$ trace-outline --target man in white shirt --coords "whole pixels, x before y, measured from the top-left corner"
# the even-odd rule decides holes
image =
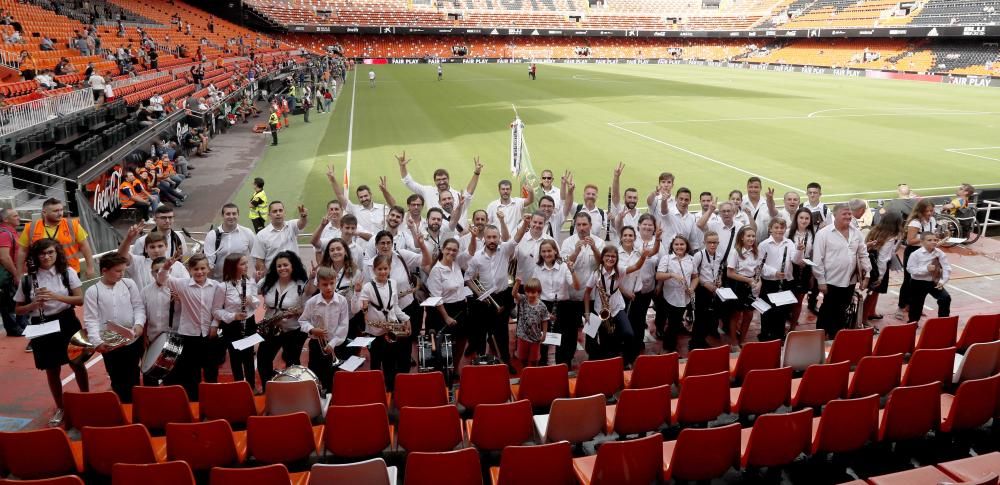
[[[105,79],[95,70],[87,81],[93,93],[95,101],[99,100],[103,96],[105,92]]]
[[[768,238],[768,224],[773,215],[775,210],[773,198],[774,188],[768,188],[767,197],[761,197],[762,187],[762,183],[760,177],[752,176],[747,180],[747,197],[743,200],[741,209],[749,213],[749,217],[755,225],[757,230],[757,241],[762,241]]]
[[[470,259],[465,276],[467,286],[476,294],[475,279],[483,286],[483,290],[490,293],[490,297],[500,308],[495,307],[488,301],[473,300],[470,309],[473,320],[482,323],[474,328],[480,329],[470,339],[470,349],[480,354],[484,353],[487,335],[492,336],[491,340],[496,347],[493,351],[499,354],[500,359],[515,373],[510,363],[508,322],[513,304],[508,277],[508,265],[517,245],[517,241],[508,241],[501,243],[500,231],[496,226],[486,225],[483,236],[484,248]]]
[[[487,207],[488,220],[491,225],[498,226],[497,212],[502,211],[504,214],[504,218],[508,223],[512,224],[521,219],[525,207],[531,205],[534,199],[533,192],[529,191],[528,196],[524,198],[518,197],[511,197],[512,187],[512,183],[508,180],[502,180],[498,183],[499,199],[491,202]]]
[[[298,252],[298,235],[307,225],[307,209],[302,205],[298,205],[299,219],[285,222],[285,210],[282,201],[272,201],[268,207],[268,212],[270,224],[255,235],[257,239],[251,253],[254,258],[258,281],[262,280],[273,259],[279,252],[286,251]]]
[[[561,205],[562,196],[561,192],[562,188],[554,186],[554,175],[552,171],[547,168],[540,173],[540,186],[542,190],[542,194],[551,197],[557,206]]]
[[[393,245],[394,249],[406,249],[417,246],[413,240],[412,234],[404,226],[402,230],[400,229],[404,219],[404,208],[395,205],[390,207],[386,217],[386,231],[393,235]],[[367,243],[366,259],[373,259],[377,253],[375,245],[375,239],[374,237]]]
[[[545,232],[546,224],[546,215],[540,211],[536,211],[532,215],[524,217],[514,237],[517,242],[515,257],[517,264],[515,276],[523,282],[531,278],[536,268],[539,255],[539,247],[545,239],[554,240],[554,238]]]
[[[706,212],[715,199],[714,198],[712,193],[708,191],[702,191],[699,196],[699,211],[693,213],[699,219]],[[709,218],[708,222],[719,221],[719,215],[714,213]]]
[[[637,208],[638,200],[638,191],[634,188],[626,188],[624,196],[624,205],[623,207],[620,186],[620,177],[624,167],[624,163],[619,163],[614,172],[612,186],[612,204],[610,217],[612,218],[611,233],[611,241],[617,244],[619,237],[620,230],[625,227],[638,228],[638,219],[640,215]]]
[[[187,246],[186,238],[181,232],[173,230],[172,226],[175,220],[174,211],[170,206],[164,204],[159,206],[155,212],[154,220],[155,226],[151,232],[161,232],[166,239],[167,245],[167,257],[184,256],[188,256],[191,254]],[[142,254],[144,251],[146,235],[144,235],[135,240],[132,249],[132,254]]]
[[[359,235],[367,240],[383,228],[385,216],[387,209],[386,205],[373,202],[371,190],[367,185],[361,185],[356,188],[356,194],[360,204],[354,204],[346,195],[344,186],[338,181],[333,166],[329,165],[327,176],[341,208],[348,213],[354,215],[358,220]],[[384,181],[384,177],[379,178]]]
[[[692,195],[689,189],[684,186],[677,190],[673,211],[663,198],[654,215],[663,232],[661,242],[663,247],[668,247],[675,236],[680,235],[687,239],[690,247],[689,255],[701,249],[704,234],[697,225],[699,219],[688,211]]]
[[[649,213],[655,213],[657,207],[661,205],[665,198],[672,209],[675,203],[672,197],[673,188],[675,179],[672,173],[668,172],[662,172],[658,177],[658,181],[656,189],[647,196],[646,201]]]
[[[818,230],[820,228],[830,224],[832,222],[834,215],[824,203],[820,201],[822,194],[820,183],[812,182],[807,185],[807,201],[801,206],[810,210],[813,215],[813,222],[814,228]]]
[[[222,208],[221,214],[223,218],[222,225],[206,234],[203,246],[206,257],[212,270],[211,277],[221,281],[224,262],[227,256],[231,254],[241,254],[249,258],[256,240],[254,232],[249,228],[238,224],[239,216],[239,209],[235,204],[227,203]]]
[[[403,184],[414,193],[422,196],[425,202],[431,206],[439,206],[439,192],[446,191],[451,192],[453,198],[457,200],[461,194],[458,191],[450,186],[450,176],[448,171],[440,168],[436,169],[433,173],[434,186],[421,185],[415,181],[408,171],[408,164],[412,161],[403,153],[396,157],[399,164],[400,172]],[[474,171],[466,190],[467,193],[474,194],[476,186],[483,167],[477,155],[474,159]]]
[[[824,300],[819,312],[817,327],[825,330],[830,339],[840,330],[854,322],[846,322],[847,308],[855,291],[855,284],[860,282],[860,288],[866,288],[871,265],[864,239],[859,230],[851,225],[852,215],[848,204],[837,204],[832,211],[834,215],[833,223],[817,232],[813,252],[813,274],[816,279],[820,293],[824,293]]]
[[[581,213],[585,213],[589,215],[592,223],[592,235],[603,240],[606,234],[606,215],[604,210],[597,207],[598,189],[596,185],[590,184],[586,185],[584,189],[584,203],[574,206],[574,185],[567,183],[567,195],[564,210],[569,209],[569,214],[573,214],[575,219],[575,214]],[[575,229],[575,225],[571,230],[571,235]]]
[[[467,217],[468,209],[472,202],[474,195],[467,192],[463,194],[463,198],[459,200],[457,206],[455,200],[450,191],[439,192],[439,203],[442,213],[444,222],[451,227],[455,233],[461,233],[465,231],[463,224]]]
[[[316,260],[320,261],[323,251],[330,240],[341,237],[342,233],[341,224],[342,207],[337,200],[332,200],[327,203],[327,212],[325,217],[321,220],[320,224],[314,232],[310,242],[316,252]]]
[[[571,266],[579,281],[588,281],[592,274],[597,270],[600,260],[600,252],[604,246],[604,241],[593,236],[591,230],[592,225],[590,215],[582,211],[574,217],[574,233],[565,239],[560,248],[561,257]],[[556,353],[556,362],[572,366],[572,360],[576,350],[579,326],[569,329],[562,329],[562,341]],[[560,308],[561,312],[564,307],[568,311],[567,322],[581,322],[583,317],[583,298],[584,288],[576,289],[570,288],[569,293],[565,306]]]
[[[784,194],[783,199],[783,207],[776,210],[776,217],[782,217],[791,229],[798,222],[794,220],[795,216],[800,206],[800,197],[798,193],[794,191],[789,191]]]
[[[719,237],[718,253],[722,255],[722,261],[726,261],[730,252],[733,250],[733,240],[742,225],[735,220],[736,207],[729,201],[718,204],[719,220],[713,222],[711,216],[715,213],[717,205],[717,201],[713,200],[706,211],[704,211],[697,223],[697,226],[702,232],[713,231],[717,233]]]
[[[543,223],[543,235],[554,240],[558,243],[561,243],[563,234],[561,229],[566,218],[564,208],[559,206],[551,197],[544,195],[539,200],[539,212],[543,215],[545,219]]]
[[[141,253],[134,253],[133,242],[141,232],[143,225],[139,223],[131,227],[119,247],[118,254],[126,258],[128,265],[126,272],[128,277],[134,281],[139,287],[144,288],[154,282],[155,276],[151,271],[153,260],[162,257],[170,258],[167,248],[164,233],[152,233],[143,237],[144,246]],[[172,265],[170,276],[177,278],[187,278],[189,274],[183,265]]]
[[[854,198],[849,201],[848,204],[852,213],[851,226],[861,231],[863,235],[866,235],[871,226],[872,218],[873,214],[868,209],[867,202],[862,199]]]

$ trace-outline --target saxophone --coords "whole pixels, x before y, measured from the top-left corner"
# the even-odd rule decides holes
[[[372,328],[386,330],[385,338],[389,343],[393,343],[397,341],[398,337],[406,337],[410,335],[411,331],[408,320],[404,322],[386,321],[370,321],[365,324]]]
[[[296,305],[288,309],[275,311],[272,316],[262,319],[258,326],[257,333],[266,338],[275,337],[281,334],[281,328],[278,324],[283,320],[301,315],[303,308],[301,305]]]
[[[601,320],[601,326],[608,334],[613,334],[616,330],[614,321],[611,319],[610,304],[610,296],[602,281],[601,283],[597,285],[599,297],[602,305],[602,309],[599,313],[599,317]]]

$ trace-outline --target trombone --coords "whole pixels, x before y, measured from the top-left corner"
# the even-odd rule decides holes
[[[472,284],[471,288],[475,296],[478,300],[487,302],[493,307],[497,314],[501,313],[503,309],[491,295],[486,296],[485,300],[481,297],[487,290],[478,278],[471,280]]]

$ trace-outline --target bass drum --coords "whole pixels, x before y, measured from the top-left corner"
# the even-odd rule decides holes
[[[317,375],[311,370],[304,366],[298,365],[292,365],[278,372],[271,380],[273,382],[295,382],[312,380],[316,385],[320,395],[323,396],[322,386],[321,385]]]
[[[161,380],[171,373],[183,349],[183,344],[180,335],[175,333],[162,333],[151,343],[144,356],[141,369],[144,376],[154,380]]]

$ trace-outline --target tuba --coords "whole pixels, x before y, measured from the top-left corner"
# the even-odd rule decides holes
[[[108,321],[106,325],[105,329],[100,332],[101,338],[109,348],[109,352],[131,344],[137,340],[134,333],[129,329],[116,323]],[[97,346],[89,342],[84,335],[83,329],[75,333],[71,338],[67,348],[67,355],[70,361],[75,364],[81,363],[89,359],[94,353]]]

